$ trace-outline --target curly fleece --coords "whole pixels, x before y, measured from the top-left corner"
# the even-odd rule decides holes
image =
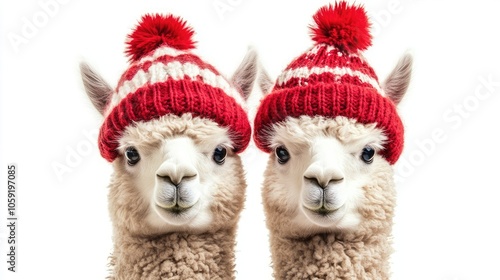
[[[112,262],[115,267],[115,277],[109,277],[116,280],[127,279],[169,279],[173,280],[196,279],[231,279],[234,269],[234,253],[232,249],[234,245],[234,230],[226,230],[213,233],[197,234],[174,233],[156,238],[118,237]],[[118,265],[125,262],[127,265]]]

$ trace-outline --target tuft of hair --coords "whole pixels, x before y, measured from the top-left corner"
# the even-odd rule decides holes
[[[334,46],[344,51],[353,52],[360,50],[364,50],[371,46],[371,35],[369,31],[370,23],[366,13],[362,6],[349,5],[344,1],[339,1],[333,6],[330,4],[319,9],[313,17],[315,24],[310,26],[311,37],[315,42],[319,44],[323,43],[329,45]]]
[[[312,138],[319,137],[335,137],[344,144],[356,145],[360,144],[364,146],[367,142],[378,151],[383,150],[384,146],[387,142],[387,137],[381,129],[376,127],[376,123],[367,124],[359,123],[356,119],[339,116],[332,118],[321,116],[315,116],[313,117],[304,115],[297,118],[291,117],[287,117],[285,121],[273,124],[272,129],[268,132],[267,139],[269,145],[273,150],[282,143],[286,139],[287,144],[296,147],[304,147],[310,144]]]
[[[141,18],[141,20],[132,33],[128,35],[127,48],[125,52],[129,56],[131,61],[136,61],[162,45],[167,45],[173,48],[181,50],[187,50],[195,47],[195,43],[192,38],[194,34],[194,30],[182,19],[173,15],[147,14]]]

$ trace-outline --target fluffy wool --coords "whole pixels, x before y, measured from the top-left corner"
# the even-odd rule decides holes
[[[123,156],[118,158],[112,163],[115,170],[109,189],[109,209],[114,231],[114,251],[111,259],[112,271],[110,279],[234,279],[234,251],[236,226],[243,206],[246,186],[242,164],[238,155],[231,152],[226,160],[227,165],[222,173],[228,175],[216,180],[216,185],[212,186],[211,204],[207,210],[211,222],[201,228],[188,225],[175,227],[162,222],[151,209],[151,202],[143,190],[153,186],[138,186],[137,174],[130,169]],[[194,142],[206,140],[209,135],[217,135],[213,141],[218,141],[220,134],[226,131],[213,122],[202,118],[193,118],[189,114],[179,117],[170,115],[151,122],[143,122],[127,128],[121,144],[141,142],[141,152],[146,150],[157,152],[159,141],[182,136],[190,137]],[[225,139],[229,139],[226,134]]]
[[[234,254],[231,249],[234,245],[234,230],[222,230],[214,233],[192,234],[174,233],[156,238],[144,238],[121,235],[116,240],[115,251],[110,263],[114,266],[114,275],[108,279],[149,279],[153,280],[162,279],[182,280],[187,279],[233,279],[234,263]]]
[[[300,221],[300,210],[294,197],[296,185],[284,185],[284,179],[276,160],[275,155],[271,154],[267,169],[262,193],[267,225],[270,231],[270,241],[275,279],[389,279],[389,264],[391,232],[395,203],[395,191],[392,179],[392,166],[380,156],[376,156],[368,171],[370,179],[360,187],[361,195],[356,199],[354,216],[358,217],[357,222],[347,228],[331,227],[319,227],[312,224],[306,225]],[[291,118],[276,127],[273,139],[283,144],[282,137],[288,137],[287,147],[295,145],[302,146],[304,154],[308,152],[307,139],[320,136],[334,137],[346,143],[352,143],[367,135],[376,135],[370,141],[383,141],[383,135],[377,136],[378,132],[374,125],[366,126],[344,117],[332,119],[302,117],[301,119]],[[297,134],[297,138],[289,137]],[[351,180],[356,178],[345,178]]]

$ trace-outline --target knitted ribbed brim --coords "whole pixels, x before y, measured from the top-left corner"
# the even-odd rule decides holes
[[[376,90],[349,84],[327,84],[322,83],[311,86],[291,88],[278,90],[267,96],[262,102],[256,116],[254,130],[254,140],[258,148],[266,152],[270,152],[268,137],[273,124],[283,122],[288,116],[297,118],[304,115],[313,117],[318,116],[332,117],[343,116],[355,119],[359,122],[365,124],[376,123],[378,128],[382,128],[388,139],[384,149],[381,153],[391,165],[396,162],[402,152],[404,140],[403,125],[398,115],[394,104],[389,99],[381,97]]]

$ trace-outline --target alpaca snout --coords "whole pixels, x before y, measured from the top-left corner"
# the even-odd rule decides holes
[[[175,185],[168,182],[164,182],[156,185],[155,188],[155,195],[154,200],[157,205],[162,208],[167,209],[186,209],[191,207],[199,201],[200,194],[192,184],[187,183],[183,181],[179,184]]]
[[[175,186],[180,185],[184,181],[196,179],[198,175],[197,171],[192,167],[186,164],[176,164],[172,162],[166,161],[158,169],[156,173],[157,179],[160,181],[164,181]]]
[[[199,199],[200,195],[196,187],[199,181],[198,174],[195,170],[190,168],[187,166],[183,166],[172,164],[166,161],[158,170],[156,174],[155,195],[154,199],[156,204],[160,207],[169,210],[173,209],[178,210],[186,209],[192,207]]]
[[[334,211],[338,209],[344,205],[346,200],[342,192],[344,186],[343,182],[344,180],[343,178],[340,180],[331,181],[325,186],[321,185],[315,180],[305,179],[305,184],[303,185],[302,196],[302,202],[303,206],[310,210],[314,211],[318,211],[329,212]]]
[[[341,166],[341,162],[337,161],[332,161],[325,158],[327,156],[319,156],[318,154],[317,158],[319,158],[306,169],[303,175],[303,178],[306,183],[312,184],[321,188],[325,188],[331,185],[341,184],[344,180],[345,175]]]
[[[331,191],[319,188],[314,188],[309,190],[305,191],[305,195],[303,195],[303,200],[302,202],[304,206],[310,210],[314,211],[321,210],[330,211],[334,211],[338,209],[344,205],[345,199]]]

